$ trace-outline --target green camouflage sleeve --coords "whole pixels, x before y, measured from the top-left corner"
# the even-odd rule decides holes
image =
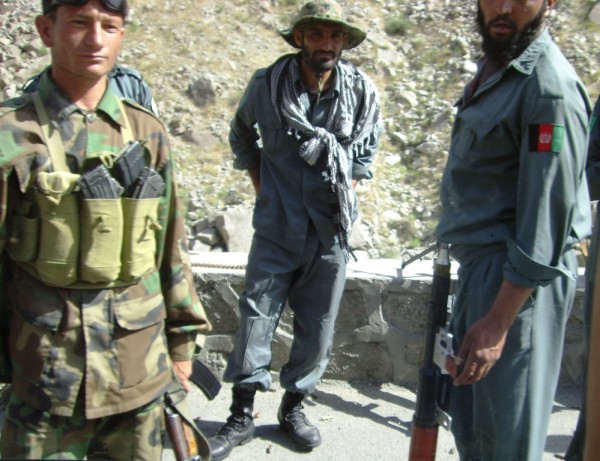
[[[133,130],[145,141],[151,155],[153,168],[162,175],[166,185],[165,191],[159,202],[158,217],[161,229],[157,234],[156,260],[160,276],[160,286],[166,306],[166,330],[168,337],[170,357],[175,361],[192,359],[197,334],[211,331],[211,325],[196,292],[187,246],[182,204],[178,192],[172,155],[166,130],[154,114],[149,118],[149,113],[142,108],[125,100]]]
[[[1,291],[5,288],[5,283],[0,283],[0,299],[4,300],[0,305],[0,382],[11,382],[11,367],[8,355],[8,334],[10,314],[6,300],[8,294]],[[7,207],[8,175],[5,168],[0,168],[0,281],[4,280],[6,268],[6,257],[4,250],[7,239],[7,227],[6,223]]]
[[[166,182],[166,192],[160,203],[159,212],[159,218],[162,228],[157,250],[161,280],[161,285],[167,309],[167,331],[171,356],[175,360],[183,360],[191,358],[194,349],[196,333],[210,331],[211,327],[195,289],[187,245],[182,207],[174,177],[173,159],[168,153],[167,160],[160,170]]]

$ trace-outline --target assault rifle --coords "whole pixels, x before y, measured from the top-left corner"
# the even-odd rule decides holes
[[[445,370],[445,362],[448,355],[452,355],[452,335],[446,331],[448,298],[450,286],[450,266],[448,245],[438,241],[437,248],[437,256],[434,262],[434,273],[430,298],[423,364],[420,370],[416,407],[412,424],[409,461],[434,461],[436,456],[438,429],[440,425],[448,429],[450,422],[450,418],[446,412],[448,407],[451,385],[451,377]]]
[[[210,461],[211,455],[209,444],[205,437],[195,424],[186,414],[182,407],[175,403],[173,396],[175,393],[166,392],[164,401],[165,423],[176,461]],[[209,400],[213,400],[220,390],[221,384],[209,368],[197,359],[192,362],[192,374],[189,379],[200,389]]]
[[[209,454],[203,457],[199,452],[202,451],[206,452],[207,445],[206,440],[202,438],[202,435],[194,425],[181,411],[174,402],[169,393],[165,393],[165,422],[175,457],[176,461],[204,461],[210,458],[210,447],[208,451]],[[199,444],[205,445],[204,450],[199,447]]]

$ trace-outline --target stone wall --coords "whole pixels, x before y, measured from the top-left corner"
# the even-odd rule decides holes
[[[409,265],[399,274],[400,260],[360,260],[349,265],[346,286],[339,313],[330,364],[324,377],[342,380],[364,380],[411,385],[416,384],[422,357],[425,328],[432,273],[432,260],[422,260]],[[200,340],[203,344],[202,359],[221,377],[238,325],[237,301],[244,285],[245,253],[207,253],[192,256],[197,290],[213,324],[213,332]],[[583,291],[581,282],[574,308],[568,326],[561,378],[565,383],[580,383],[583,369],[583,336],[582,311]],[[292,339],[292,314],[286,308],[274,337],[272,371],[278,371],[285,362]],[[454,262],[453,277],[456,268]]]

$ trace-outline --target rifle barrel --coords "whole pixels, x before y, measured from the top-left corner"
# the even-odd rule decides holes
[[[440,369],[434,362],[434,355],[438,330],[446,326],[448,296],[450,288],[450,266],[448,250],[448,245],[438,242],[430,299],[428,306],[428,320],[425,341],[425,349],[423,362],[419,375],[419,383],[417,391],[417,401],[412,425],[409,461],[434,461],[436,456],[437,441],[439,424],[437,419],[438,407],[438,399],[445,380]]]

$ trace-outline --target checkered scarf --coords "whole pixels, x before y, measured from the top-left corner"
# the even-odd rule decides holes
[[[371,133],[379,131],[381,122],[379,106],[375,88],[369,79],[358,69],[348,62],[340,60],[336,67],[336,77],[341,82],[339,97],[334,99],[325,127],[314,127],[307,118],[304,107],[301,105],[298,91],[295,84],[299,76],[298,54],[290,54],[282,57],[269,68],[267,74],[271,102],[283,126],[302,143],[298,154],[312,167],[325,152],[327,156],[327,169],[331,184],[332,192],[337,199],[333,204],[333,218],[340,244],[347,262],[353,254],[349,242],[352,225],[352,212],[355,206],[356,197],[352,189],[352,178],[347,175],[349,160]]]

